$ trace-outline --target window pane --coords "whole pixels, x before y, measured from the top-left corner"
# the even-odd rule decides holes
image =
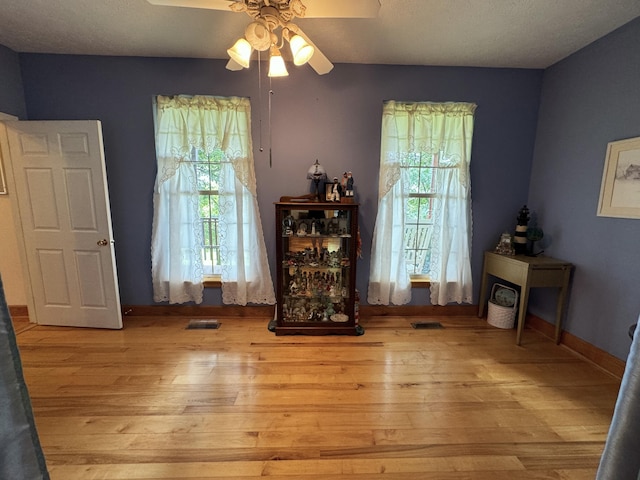
[[[420,275],[428,273],[429,265],[428,266],[430,244],[432,229],[432,205],[433,199],[426,197],[408,197],[405,202],[405,254],[407,261],[407,268],[409,273],[413,275]]]
[[[210,190],[210,182],[209,167],[207,163],[195,163],[196,173],[197,187],[199,191],[205,190]]]
[[[421,154],[419,153],[407,153],[404,155],[403,164],[407,167],[419,167],[421,163]]]
[[[220,252],[218,231],[219,219],[219,181],[221,170],[221,165],[224,160],[224,154],[219,148],[211,152],[205,152],[201,150],[194,151],[193,160],[196,176],[197,186],[200,193],[199,200],[199,214],[202,221],[202,237],[203,241],[202,258],[205,275],[214,275],[220,273]]]
[[[199,198],[199,212],[200,218],[206,218],[210,217],[210,195],[206,194],[201,194]]]
[[[217,268],[220,264],[218,238],[218,220],[210,218],[211,219],[203,219],[203,246],[202,257],[205,274],[211,275],[219,273],[218,268]]]
[[[437,157],[431,154],[420,153],[418,154],[407,154],[404,166],[408,183],[407,188],[408,195],[405,199],[405,254],[408,272],[412,275],[427,275],[429,270],[431,236],[433,227],[432,209],[433,197],[435,193],[435,176],[438,170],[433,167]]]
[[[407,269],[410,274],[414,274],[416,266],[416,257],[415,259],[416,252],[415,245],[416,247],[417,228],[417,224],[405,224],[405,257]]]
[[[407,172],[406,178],[408,182],[407,189],[406,188],[407,193],[411,194],[415,194],[419,193],[419,172],[420,172],[418,168],[406,168],[406,174]]]
[[[416,216],[417,220],[420,224],[432,224],[432,208],[433,198],[427,198],[423,197],[418,199],[418,211]]]
[[[405,201],[405,224],[414,223],[417,221],[417,213],[419,210],[419,199],[415,197],[408,197]]]
[[[418,189],[420,193],[429,194],[435,193],[434,186],[434,178],[436,171],[432,168],[423,168],[421,170]]]
[[[422,153],[421,156],[421,161],[420,165],[423,167],[431,167],[435,166],[434,159],[435,159],[435,155],[426,153]]]

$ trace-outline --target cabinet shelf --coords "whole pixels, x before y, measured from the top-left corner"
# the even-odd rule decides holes
[[[314,294],[290,294],[283,297],[285,303],[287,299],[296,299],[303,298],[320,299],[329,300],[335,303],[345,299],[349,298],[348,294],[342,295],[336,295]]]
[[[320,238],[325,239],[347,238],[351,238],[351,234],[339,235],[316,235],[310,234],[306,235],[294,234],[282,234],[282,237],[291,238],[307,238],[312,239],[316,238],[316,239]]]
[[[336,266],[332,265],[316,265],[300,263],[290,264],[292,263],[286,263],[281,266],[286,269],[302,269],[307,270],[330,271],[338,271],[342,269],[349,268],[351,264],[345,264]]]
[[[278,202],[276,206],[276,224],[277,264],[281,266],[277,271],[277,305],[274,331],[276,335],[293,334],[323,335],[328,334],[361,335],[365,331],[358,325],[355,288],[357,252],[358,204],[314,203],[296,203]]]

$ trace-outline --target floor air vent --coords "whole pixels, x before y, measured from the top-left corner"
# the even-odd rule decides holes
[[[220,326],[219,320],[211,319],[193,319],[188,322],[186,329],[218,329]]]
[[[415,323],[411,323],[411,326],[415,329],[439,329],[444,328],[440,322],[417,322]]]

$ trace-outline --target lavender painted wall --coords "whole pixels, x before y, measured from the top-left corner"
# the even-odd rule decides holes
[[[310,186],[305,173],[317,157],[333,177],[348,169],[354,172],[357,200],[361,205],[361,228],[364,258],[358,264],[357,286],[366,298],[371,240],[377,205],[377,189],[382,101],[386,99],[477,102],[472,161],[472,178],[474,221],[473,264],[476,298],[478,293],[483,251],[494,247],[502,231],[514,229],[516,213],[527,198],[542,73],[536,70],[384,66],[340,64],[327,76],[317,76],[309,67],[293,70],[288,78],[272,79],[271,132],[268,112],[269,80],[264,78],[260,89],[257,69],[233,73],[224,69],[225,61],[189,59],[171,59],[21,54],[21,62],[29,119],[99,119],[103,127],[121,296],[123,304],[152,305],[149,250],[152,215],[152,192],[156,169],[153,132],[152,97],[157,94],[198,94],[247,96],[252,99],[254,148],[259,202],[271,269],[275,276],[274,206],[280,196],[308,193]],[[427,289],[414,290],[413,304],[429,304]],[[221,304],[219,290],[207,290],[204,301],[209,304]],[[269,165],[269,139],[273,164]]]
[[[19,59],[19,55],[12,50],[0,44],[0,112],[6,113],[16,116],[22,120],[26,119],[26,108]]]
[[[316,157],[335,175],[348,167],[355,174],[358,199],[362,205],[364,259],[359,264],[358,288],[366,293],[369,252],[377,199],[377,170],[381,105],[384,99],[447,101],[472,101],[478,103],[472,162],[472,179],[474,218],[473,261],[476,301],[483,250],[493,248],[500,232],[512,229],[518,208],[526,202],[546,232],[543,246],[548,253],[576,264],[566,326],[571,333],[623,359],[628,355],[628,325],[636,321],[639,313],[637,240],[640,232],[639,220],[596,217],[596,211],[607,142],[640,135],[640,57],[637,53],[640,42],[640,18],[541,73],[537,71],[462,68],[338,65],[329,76],[319,77],[305,68],[292,72],[290,78],[273,80],[272,144],[273,167],[269,167],[268,80],[258,89],[257,71],[231,73],[223,69],[224,62],[207,60],[86,57],[21,54],[19,72],[16,53],[0,45],[0,110],[34,119],[100,119],[103,123],[121,290],[124,304],[151,304],[149,245],[151,218],[151,195],[155,171],[151,98],[155,94],[203,94],[251,96],[259,200],[271,265],[274,272],[273,203],[282,194],[304,193],[310,188],[303,174]],[[530,311],[546,319],[554,319],[554,292],[533,290]],[[426,291],[415,291],[413,304],[428,304]],[[206,303],[221,303],[218,291],[208,291]],[[27,98],[25,109],[21,73]],[[261,143],[266,152],[257,151]]]
[[[630,341],[627,333],[629,326],[637,321],[640,310],[640,254],[639,250],[640,220],[600,217],[596,216],[607,143],[640,135],[640,19],[637,19],[545,71],[543,82],[539,122],[528,201],[530,208],[538,214],[540,225],[545,230],[546,253],[572,262],[576,265],[566,327],[574,335],[622,359],[627,357]],[[531,311],[545,318],[553,318],[553,299],[534,294],[530,303]]]

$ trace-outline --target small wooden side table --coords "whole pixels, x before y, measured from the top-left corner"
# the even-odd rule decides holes
[[[555,340],[558,345],[560,340],[562,318],[568,291],[571,271],[573,267],[572,263],[544,256],[532,256],[518,255],[514,256],[502,255],[492,252],[485,252],[479,303],[478,317],[483,316],[486,301],[487,285],[487,276],[492,275],[521,287],[517,325],[517,333],[516,344],[520,346],[522,332],[525,320],[530,289],[536,287],[559,287],[555,325]]]

